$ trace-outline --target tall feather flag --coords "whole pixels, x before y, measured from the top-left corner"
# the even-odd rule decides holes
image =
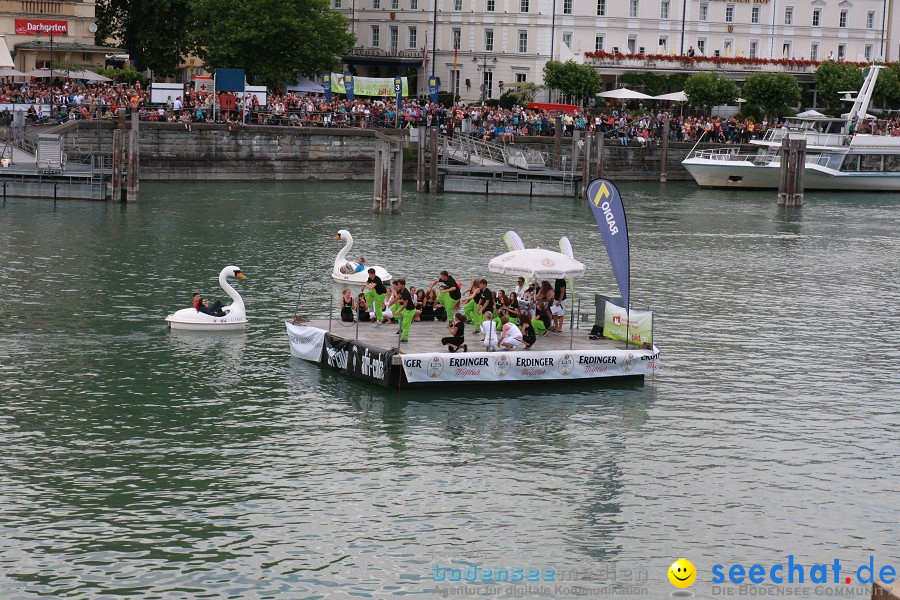
[[[428,43],[428,33],[426,29],[425,36],[425,42],[423,47],[424,61],[423,67],[424,71],[422,72],[427,72],[428,62],[429,62]]]
[[[619,191],[613,183],[607,180],[599,178],[592,180],[586,191],[586,195],[598,225],[626,310],[630,312],[630,250],[624,206]]]
[[[509,230],[503,236],[503,240],[509,252],[520,250],[524,250],[525,246],[520,237],[515,231]]]

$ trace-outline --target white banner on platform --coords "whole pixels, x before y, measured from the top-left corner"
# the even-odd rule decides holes
[[[647,350],[547,351],[543,352],[527,351],[503,352],[435,353],[403,355],[402,362],[407,381],[411,383],[483,381],[569,380],[618,376],[649,375],[656,373],[660,367],[658,349]]]
[[[630,343],[640,346],[646,343],[652,344],[653,324],[653,313],[649,311],[630,310],[630,315],[625,309],[607,301],[605,307],[605,314],[603,335],[608,338],[620,341],[626,341],[626,336],[630,338]]]
[[[290,343],[291,355],[300,358],[316,362],[320,362],[325,335],[325,330],[302,325],[295,325],[286,321],[287,333]]]

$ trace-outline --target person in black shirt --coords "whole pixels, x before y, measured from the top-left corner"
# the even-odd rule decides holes
[[[492,291],[488,288],[486,279],[479,280],[479,290],[474,297],[477,304],[477,308],[474,316],[472,322],[478,332],[481,325],[485,318],[484,313],[492,313],[494,309],[494,299]]]
[[[375,323],[378,324],[382,322],[382,309],[385,298],[387,294],[387,290],[382,281],[377,275],[374,268],[369,268],[367,283],[362,286],[365,291],[364,296],[369,306],[373,308],[376,316]]]
[[[348,288],[343,290],[341,300],[341,321],[346,322],[354,322],[354,303],[351,290]]]
[[[565,313],[567,294],[566,279],[556,279],[554,287],[554,300],[550,307],[550,311],[552,316],[552,324],[551,331],[561,332]]]
[[[406,289],[406,280],[402,278],[395,281],[394,286],[398,300],[396,304],[399,304],[399,310],[395,311],[394,316],[401,324],[401,342],[408,342],[409,332],[414,316],[414,312],[412,298],[408,289]]]
[[[442,288],[442,292],[438,294],[437,299],[444,308],[448,316],[453,314],[461,298],[461,293],[456,281],[446,270],[440,272],[439,276],[428,288],[430,291],[435,285],[440,284]]]
[[[457,313],[452,321],[447,325],[451,335],[447,337],[442,338],[441,343],[448,346],[449,352],[455,352],[462,348],[464,352],[468,350],[464,340],[464,328],[465,318],[462,314]]]
[[[358,320],[361,322],[367,322],[371,320],[370,312],[369,311],[369,307],[366,301],[363,293],[359,293],[357,300]]]
[[[437,304],[435,291],[429,289],[424,295],[420,307],[420,321],[434,321],[436,317],[435,305]]]

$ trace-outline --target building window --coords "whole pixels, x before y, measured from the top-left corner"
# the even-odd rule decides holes
[[[758,40],[751,40],[749,46],[749,58],[754,59],[758,57]]]
[[[485,36],[484,47],[485,51],[493,52],[494,48],[494,34],[493,30],[485,30]]]
[[[495,10],[495,0],[486,0],[486,11],[489,12],[494,12]]]
[[[660,37],[658,40],[658,52],[661,54],[668,54],[668,37]]]
[[[398,51],[399,40],[399,36],[398,27],[394,26],[391,26],[389,32],[390,30],[390,52],[395,55]]]
[[[629,5],[629,18],[637,18],[638,14],[638,0],[630,0]]]
[[[529,0],[520,0],[520,12],[524,13],[528,13],[529,11]]]
[[[870,43],[865,46],[864,55],[866,63],[867,62],[871,62],[872,60],[872,53],[873,47]]]
[[[451,89],[453,92],[455,98],[460,96],[460,70],[450,70]]]
[[[518,53],[528,53],[528,36],[527,31],[520,30],[518,33]]]
[[[563,14],[570,15],[573,13],[573,0],[564,0],[563,5]]]
[[[698,38],[697,43],[697,49],[699,54],[704,55],[706,54],[706,39],[704,38]]]
[[[732,4],[727,4],[725,12],[725,23],[734,23],[734,14],[735,6]]]
[[[605,40],[603,35],[595,35],[595,52],[599,52],[604,50],[604,42]]]
[[[562,39],[564,45],[571,50],[572,48],[572,32],[563,32]]]
[[[841,28],[846,28],[847,26],[847,21],[848,11],[845,9],[840,11],[839,26]]]
[[[821,23],[821,8],[814,8],[812,15],[812,26],[819,27]]]
[[[371,28],[371,45],[374,47],[380,47],[380,29],[378,25],[372,25]]]
[[[598,0],[597,9],[597,16],[606,16],[606,0]]]
[[[814,61],[818,61],[818,56],[819,44],[817,43],[813,43],[811,44],[810,53],[810,60]]]
[[[866,24],[866,28],[869,29],[874,29],[875,11],[868,11],[867,13]]]
[[[372,5],[373,9],[380,9],[381,7],[381,1],[379,0],[373,0]]]
[[[461,47],[461,29],[452,29],[452,48],[455,50],[459,50]]]
[[[760,13],[760,9],[758,6],[754,6],[751,10],[751,23],[753,24],[757,24],[759,23]]]
[[[791,43],[789,42],[784,42],[783,45],[783,51],[782,55],[784,59],[789,59],[792,57],[791,50]]]
[[[670,4],[669,0],[662,0],[660,6],[660,19],[669,19],[669,12]]]
[[[724,52],[726,57],[731,57],[733,53],[733,39],[726,39],[724,42]]]
[[[417,27],[409,27],[408,32],[408,48],[417,48],[418,44],[417,43]]]
[[[523,83],[527,81],[527,74],[523,73],[516,73],[515,76],[516,79],[516,83]]]
[[[790,6],[785,7],[785,11],[784,24],[787,25],[793,25],[793,17],[794,7]]]
[[[706,3],[701,3],[699,6],[699,13],[698,20],[704,22],[708,20],[708,15],[709,5]]]
[[[453,10],[459,12],[457,11],[462,11],[462,0],[454,0],[453,6]]]
[[[629,35],[627,41],[628,53],[632,54],[636,53],[636,47],[637,41],[636,43],[637,35]]]
[[[489,100],[492,96],[493,71],[484,71],[483,74],[484,93],[484,97]]]
[[[334,7],[335,9],[339,9],[341,8],[342,0],[334,0]]]
[[[391,0],[391,10],[399,10],[399,0]]]
[[[838,47],[838,59],[842,61],[845,57],[846,51],[846,45],[844,44],[839,44]]]
[[[418,0],[410,0],[410,4],[409,8],[412,10],[417,10],[418,6]]]

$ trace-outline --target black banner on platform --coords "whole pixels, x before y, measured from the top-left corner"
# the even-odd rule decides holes
[[[355,377],[371,381],[383,386],[389,386],[391,382],[393,350],[377,349],[357,341],[343,339],[328,333],[325,336],[321,362],[325,365]]]

